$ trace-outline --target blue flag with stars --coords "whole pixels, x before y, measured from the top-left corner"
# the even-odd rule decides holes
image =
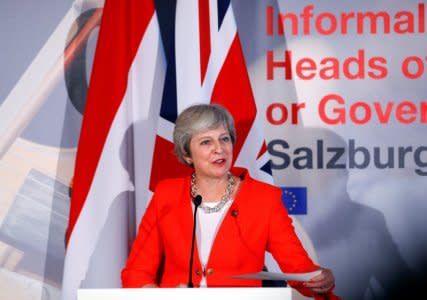
[[[307,187],[281,187],[282,191],[282,200],[290,215],[307,215]]]

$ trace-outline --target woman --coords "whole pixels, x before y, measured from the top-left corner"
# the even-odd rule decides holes
[[[252,179],[245,169],[231,168],[233,159],[233,146],[236,140],[236,134],[232,117],[223,107],[216,105],[194,105],[183,111],[178,117],[174,131],[175,152],[179,160],[194,169],[191,177],[165,180],[159,183],[139,227],[139,232],[133,246],[125,268],[122,273],[123,287],[166,287],[185,286],[188,278],[194,205],[191,201],[199,194],[203,199],[197,213],[197,240],[193,262],[193,276],[195,286],[221,287],[232,286],[260,286],[262,281],[237,279],[233,278],[234,275],[259,272],[263,269],[265,251],[270,251],[284,272],[293,273],[309,272],[320,269],[321,273],[307,282],[289,282],[303,294],[311,296],[337,298],[332,292],[334,285],[334,278],[331,271],[317,266],[310,259],[295,234],[291,221],[281,201],[281,189]]]

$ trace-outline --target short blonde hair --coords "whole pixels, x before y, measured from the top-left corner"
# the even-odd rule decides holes
[[[176,121],[173,136],[175,147],[175,153],[179,161],[187,165],[192,165],[185,160],[185,156],[191,156],[190,147],[191,138],[195,134],[220,127],[222,124],[228,131],[234,146],[236,139],[236,131],[234,125],[234,121],[230,113],[223,107],[217,104],[197,104],[189,107],[180,113]]]

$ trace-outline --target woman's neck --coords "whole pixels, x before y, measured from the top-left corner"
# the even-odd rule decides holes
[[[228,182],[228,175],[223,176],[225,177],[216,178],[201,176],[196,176],[196,180],[197,192],[203,197],[203,202],[211,202],[220,201],[223,196],[224,196],[225,192]]]

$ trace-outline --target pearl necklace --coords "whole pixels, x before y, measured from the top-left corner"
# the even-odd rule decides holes
[[[219,212],[224,206],[227,202],[231,200],[231,195],[233,192],[235,183],[236,183],[234,178],[232,174],[228,171],[227,178],[228,176],[228,181],[226,189],[224,194],[221,199],[221,200],[216,206],[212,207],[207,206],[202,203],[199,207],[207,214]],[[193,198],[197,196],[196,176],[194,172],[191,177],[191,195]]]

